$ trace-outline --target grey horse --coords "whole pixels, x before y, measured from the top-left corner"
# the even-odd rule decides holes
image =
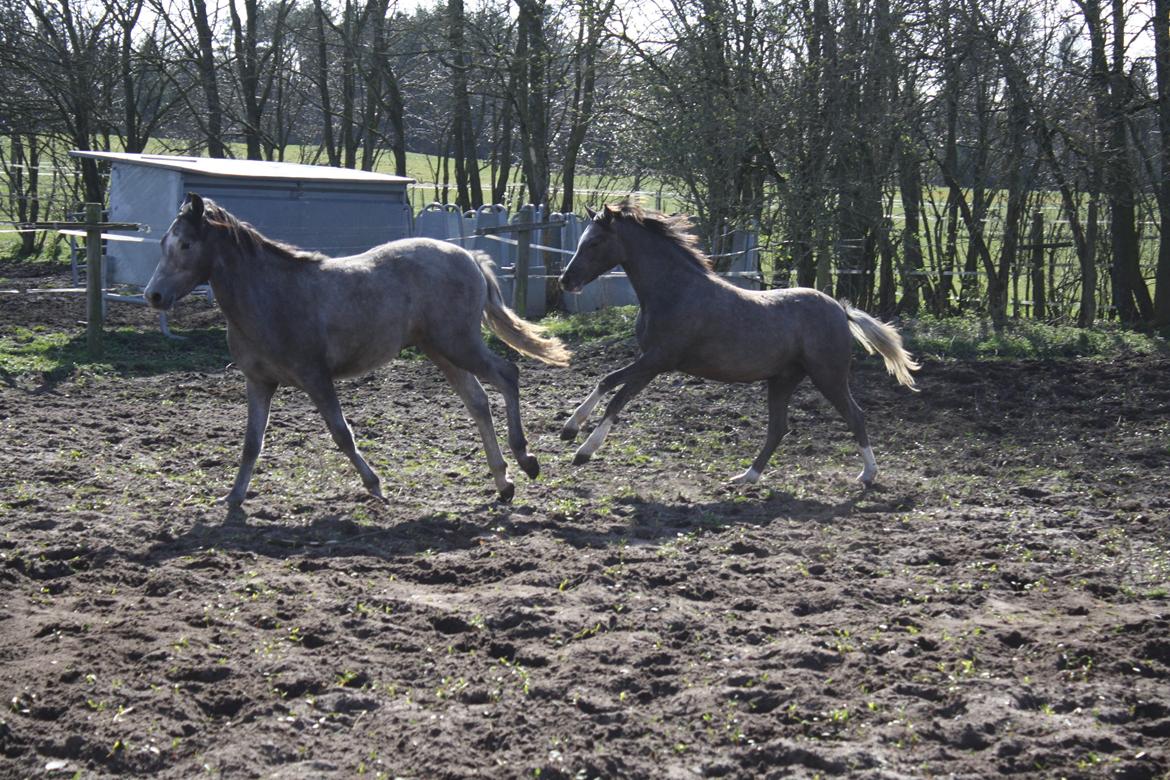
[[[529,452],[520,416],[518,367],[489,350],[482,339],[481,322],[518,352],[553,365],[566,366],[570,355],[561,343],[515,315],[504,303],[488,259],[448,243],[425,239],[396,240],[351,257],[331,258],[271,240],[211,201],[191,192],[161,242],[162,257],[144,293],[151,307],[166,310],[199,284],[208,282],[228,322],[228,343],[234,361],[246,377],[248,417],[242,458],[234,485],[222,501],[237,507],[243,502],[261,449],[274,393],[281,384],[304,389],[321,413],[337,446],[355,466],[368,493],[384,501],[379,478],[359,452],[336,395],[334,379],[363,374],[390,361],[406,346],[417,346],[438,365],[474,417],[501,500],[511,500],[515,489],[499,447],[482,381],[492,384],[505,398],[509,446],[520,467],[533,479],[539,474],[539,463]]]
[[[838,302],[816,290],[800,288],[759,291],[742,290],[715,275],[709,259],[698,249],[686,218],[664,216],[627,202],[594,212],[560,281],[564,291],[575,292],[600,275],[620,265],[625,270],[641,305],[635,332],[642,353],[634,362],[604,377],[564,424],[561,438],[573,441],[604,393],[620,387],[607,406],[603,419],[576,452],[574,463],[583,464],[600,448],[623,406],[660,373],[675,371],[724,382],[767,382],[769,421],[764,447],[748,469],[730,481],[737,483],[757,483],[787,429],[788,406],[794,390],[806,376],[845,418],[861,450],[864,466],[858,478],[868,488],[878,472],[861,411],[848,388],[852,338],[856,338],[867,351],[880,353],[889,372],[903,385],[916,390],[911,372],[918,369],[894,328],[845,303]]]

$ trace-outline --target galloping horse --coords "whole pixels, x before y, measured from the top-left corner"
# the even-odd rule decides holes
[[[858,478],[867,487],[872,484],[878,469],[868,439],[863,415],[848,389],[852,335],[871,353],[880,353],[889,372],[903,385],[916,389],[911,372],[920,367],[904,349],[896,329],[845,303],[840,303],[815,290],[800,288],[748,292],[724,281],[713,272],[710,260],[697,249],[686,218],[669,217],[626,203],[594,213],[559,283],[572,293],[615,266],[623,266],[641,304],[635,331],[642,354],[632,363],[604,377],[563,426],[562,439],[573,440],[603,395],[619,386],[600,423],[576,452],[574,464],[585,463],[599,449],[624,405],[658,375],[672,370],[724,382],[767,381],[769,419],[764,447],[750,467],[731,482],[757,483],[787,428],[788,405],[795,388],[807,375],[846,420],[859,446],[865,464]]]
[[[518,370],[513,363],[492,353],[482,340],[481,321],[516,351],[553,365],[566,366],[570,355],[562,344],[516,316],[504,303],[488,259],[447,243],[419,238],[390,242],[351,257],[331,258],[270,240],[211,201],[191,193],[161,241],[162,257],[144,293],[152,308],[168,309],[197,285],[209,282],[228,323],[228,342],[233,359],[247,379],[248,417],[242,458],[233,487],[223,500],[236,507],[244,501],[256,460],[261,450],[273,395],[279,385],[292,385],[306,391],[323,417],[337,446],[355,466],[368,493],[384,501],[379,478],[358,451],[334,389],[334,379],[363,374],[393,359],[405,346],[417,346],[439,366],[476,421],[495,483],[503,502],[515,493],[494,431],[489,403],[480,380],[490,383],[505,397],[509,445],[521,469],[533,479],[539,474],[539,463],[529,452],[520,416]]]

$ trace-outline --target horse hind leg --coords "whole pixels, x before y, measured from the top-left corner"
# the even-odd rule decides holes
[[[764,445],[757,457],[746,471],[730,480],[731,484],[753,484],[758,481],[780,442],[788,432],[788,413],[791,396],[805,375],[803,369],[796,369],[768,379],[768,402],[769,416],[768,427]]]
[[[504,398],[509,447],[518,464],[528,477],[534,479],[539,476],[540,468],[538,460],[528,452],[528,444],[521,416],[519,390],[519,370],[515,364],[491,352],[483,342],[476,339],[473,349],[456,352],[445,352],[442,357],[444,361],[471,373],[481,381],[492,385]]]
[[[386,501],[381,489],[379,477],[368,464],[356,447],[352,431],[345,418],[331,380],[327,378],[320,378],[313,382],[305,384],[305,389],[314,403],[325,422],[337,447],[344,453],[357,470],[368,493],[381,501]]]
[[[857,442],[864,464],[863,469],[857,478],[867,488],[872,487],[877,471],[877,464],[870,446],[863,413],[853,398],[848,383],[848,368],[841,370],[831,370],[809,371],[814,383],[820,391],[832,404],[846,421]]]
[[[428,351],[428,356],[440,367],[448,381],[463,401],[475,423],[480,434],[490,470],[500,495],[501,501],[508,502],[514,497],[515,487],[507,472],[507,467],[500,449],[492,418],[490,404],[482,385],[472,373],[457,366],[441,355]]]

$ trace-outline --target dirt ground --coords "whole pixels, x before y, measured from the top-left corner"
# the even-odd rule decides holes
[[[633,355],[632,342],[584,344],[568,370],[521,361],[524,415],[544,475],[531,482],[512,463],[516,502],[499,505],[470,419],[431,363],[405,359],[340,389],[348,416],[391,501],[370,501],[302,394],[282,390],[245,511],[232,513],[212,502],[233,480],[245,417],[243,377],[235,370],[119,377],[0,377],[0,776],[547,778],[814,777],[1166,777],[1170,772],[1170,363],[1165,357],[1063,362],[925,363],[917,395],[895,385],[874,358],[857,361],[853,379],[879,462],[878,487],[864,492],[853,479],[862,464],[843,424],[808,385],[793,402],[793,428],[759,487],[724,487],[758,452],[765,415],[763,389],[662,377],[632,404],[593,462],[578,468],[557,432],[596,378]],[[80,331],[81,297],[13,296],[0,300],[0,336],[31,323]],[[176,327],[217,322],[218,313],[195,301],[179,308]],[[112,321],[152,327],[147,312],[125,304],[111,308]]]

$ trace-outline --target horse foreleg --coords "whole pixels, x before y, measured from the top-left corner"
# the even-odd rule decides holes
[[[588,461],[591,457],[602,445],[618,415],[627,402],[648,385],[658,372],[643,369],[629,378],[609,403],[601,423],[597,426],[575,454],[573,461],[574,465],[580,465]]]
[[[277,388],[275,383],[260,382],[248,379],[246,384],[248,405],[247,423],[243,451],[236,478],[232,490],[220,500],[230,506],[238,506],[243,503],[252,475],[255,463],[262,449],[273,396]]]
[[[638,370],[640,364],[636,361],[607,375],[601,379],[590,394],[578,407],[562,427],[561,438],[566,441],[573,441],[595,408],[603,395],[626,382],[630,374]]]
[[[490,403],[482,386],[476,377],[468,371],[460,368],[436,353],[428,352],[429,357],[440,367],[449,382],[463,401],[476,424],[481,437],[488,464],[502,501],[507,502],[512,500],[515,490],[514,484],[508,475],[506,464],[499,446],[492,418]]]
[[[305,388],[324,420],[336,445],[347,457],[356,468],[368,493],[381,501],[386,501],[381,489],[379,477],[372,469],[357,449],[352,432],[345,418],[331,380],[326,379]]]
[[[730,480],[731,484],[753,484],[758,481],[777,447],[788,431],[788,413],[791,396],[804,377],[803,370],[770,378],[768,382],[768,398],[769,420],[764,446],[752,464],[746,471]]]

